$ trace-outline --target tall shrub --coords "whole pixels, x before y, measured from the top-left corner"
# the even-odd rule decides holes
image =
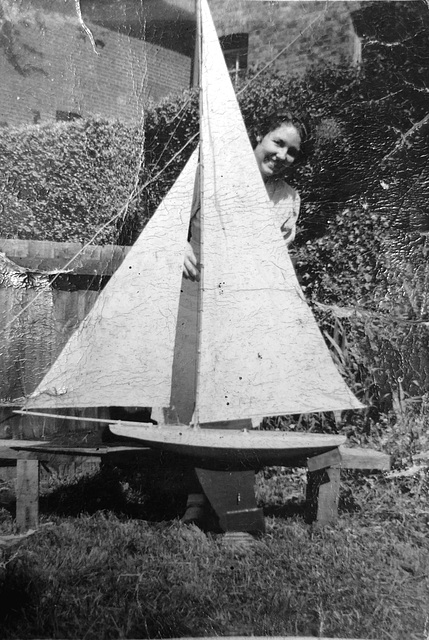
[[[121,123],[92,119],[71,122],[29,126],[20,128],[5,128],[0,131],[0,157],[2,161],[0,180],[2,215],[0,221],[0,236],[40,240],[86,242],[115,214],[125,207],[124,214],[133,215],[137,205],[135,201],[127,209],[126,204],[138,176],[142,154],[143,132],[136,127],[130,127]],[[96,238],[96,243],[101,244],[117,241],[117,227],[113,224],[106,227]]]

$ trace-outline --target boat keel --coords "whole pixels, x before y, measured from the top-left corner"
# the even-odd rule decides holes
[[[255,471],[221,471],[196,468],[197,477],[204,492],[219,520],[219,526],[225,532],[239,531],[253,533],[265,533],[265,522],[262,509],[257,507],[256,498],[254,489],[255,481]]]

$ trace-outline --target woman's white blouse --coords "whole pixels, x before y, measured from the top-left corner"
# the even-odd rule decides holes
[[[296,225],[299,214],[300,206],[300,197],[297,191],[289,185],[282,179],[278,178],[268,181],[265,185],[272,207],[273,214],[281,231],[287,246],[294,240],[296,233]],[[200,221],[199,220],[199,197],[198,193],[194,198],[191,217],[190,236],[196,240],[199,236]]]
[[[296,233],[296,225],[299,214],[300,206],[300,197],[297,191],[281,179],[274,179],[269,181],[265,184],[269,198],[272,204],[273,212],[286,243],[288,245],[294,240]]]

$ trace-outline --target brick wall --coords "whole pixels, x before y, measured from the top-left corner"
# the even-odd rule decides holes
[[[269,63],[284,47],[288,47],[273,66],[282,73],[302,73],[311,64],[319,62],[339,62],[343,59],[353,61],[357,55],[358,45],[351,18],[351,12],[360,6],[360,2],[339,1],[335,2],[315,2],[277,1],[273,2],[256,0],[208,0],[219,36],[240,32],[249,33],[249,46],[248,65],[261,65]]]
[[[96,56],[87,36],[71,11],[71,4],[68,0],[69,12],[53,13],[45,8],[23,14],[15,13],[15,20],[7,32],[3,23],[0,34],[0,69],[3,90],[0,94],[0,123],[14,125],[54,119],[57,110],[137,121],[140,117],[143,105],[149,97],[155,101],[189,86],[192,59],[175,51],[144,41],[144,34],[134,38],[101,25],[88,23],[98,44]],[[248,66],[267,64],[286,47],[273,66],[282,73],[302,73],[310,64],[322,61],[338,62],[342,59],[354,60],[359,50],[350,13],[361,5],[359,1],[315,2],[240,0],[208,0],[219,35],[244,32],[249,34]],[[167,0],[172,4],[183,5],[189,11],[194,0]],[[193,39],[188,24],[184,23],[181,38]],[[180,33],[181,25],[179,21],[177,27]]]
[[[56,111],[76,112],[83,116],[94,115],[131,121],[139,120],[143,104],[149,97],[156,100],[189,85],[191,61],[186,56],[96,25],[89,25],[96,41],[98,55],[94,53],[88,37],[73,16],[44,13],[41,20],[39,12],[38,20],[20,20],[14,23],[8,39],[2,39],[8,45],[0,50],[0,72],[2,80],[2,91],[0,95],[0,123],[15,125],[55,119]]]

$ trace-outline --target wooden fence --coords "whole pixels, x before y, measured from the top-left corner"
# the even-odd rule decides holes
[[[61,432],[88,432],[88,423],[16,416],[9,420],[3,421],[20,403],[20,399],[33,391],[64,345],[70,335],[90,310],[101,288],[120,264],[130,247],[114,246],[83,246],[76,243],[65,243],[0,239],[0,422],[0,437],[34,438],[39,439]],[[106,415],[105,410],[85,410],[85,415],[94,416]],[[72,415],[83,415],[78,411]]]

